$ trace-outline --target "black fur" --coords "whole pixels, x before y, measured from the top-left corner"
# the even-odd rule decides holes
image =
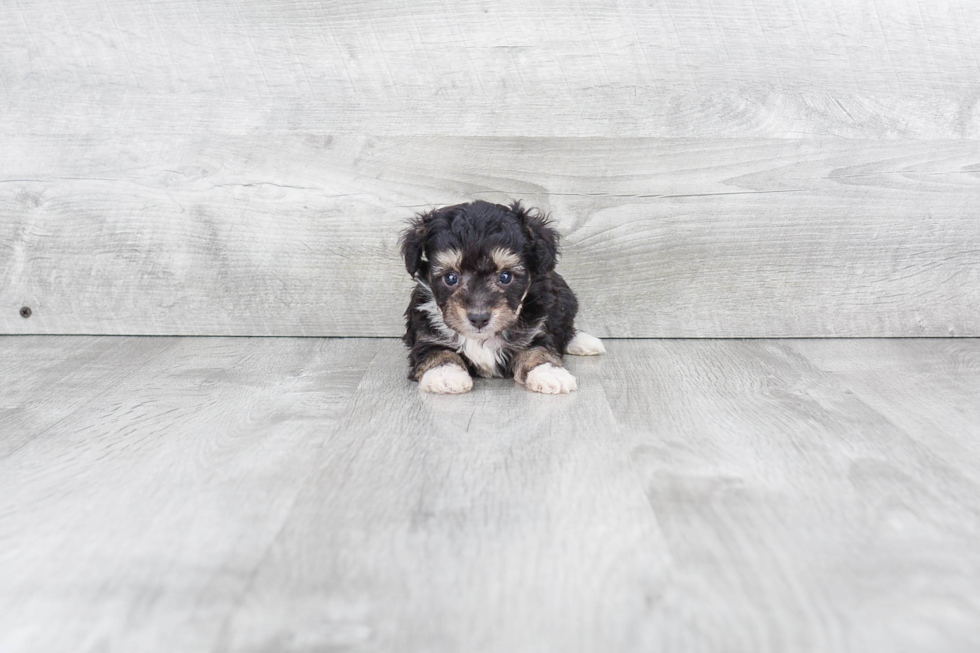
[[[434,301],[441,310],[453,292],[433,270],[432,265],[438,253],[456,250],[462,253],[463,268],[479,279],[498,273],[487,265],[488,253],[499,247],[519,254],[525,274],[516,275],[512,283],[504,289],[493,287],[511,311],[518,311],[515,323],[498,334],[505,344],[501,351],[503,360],[495,375],[513,375],[513,356],[518,350],[539,347],[545,348],[560,360],[575,333],[574,322],[578,306],[575,295],[561,276],[554,271],[559,255],[559,234],[552,227],[547,217],[534,209],[526,209],[519,201],[507,206],[480,201],[437,209],[416,216],[402,235],[401,251],[408,273],[418,280],[406,312],[406,333],[403,339],[409,349],[410,379],[418,380],[418,371],[433,354],[445,350],[461,352],[460,341],[453,338],[453,333],[434,324],[432,312],[421,307]],[[475,285],[455,300],[478,302],[485,286]],[[472,374],[481,372],[466,357],[462,356]]]

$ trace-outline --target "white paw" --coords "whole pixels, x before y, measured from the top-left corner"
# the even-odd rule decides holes
[[[473,386],[473,382],[468,372],[457,364],[449,363],[431,369],[424,373],[420,381],[420,388],[425,392],[441,394],[460,394],[470,391]]]
[[[605,348],[601,340],[583,332],[578,332],[569,343],[566,348],[566,353],[578,356],[589,356],[602,354],[606,352]]]
[[[528,389],[541,393],[550,394],[562,394],[569,393],[577,389],[576,378],[564,368],[555,366],[550,363],[543,363],[530,371],[527,375],[525,383]]]

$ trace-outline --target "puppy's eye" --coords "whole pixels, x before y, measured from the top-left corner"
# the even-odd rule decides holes
[[[509,271],[504,271],[499,274],[499,280],[502,285],[507,285],[511,283],[513,279],[513,274]]]
[[[450,272],[443,277],[444,283],[448,286],[454,286],[458,284],[459,278],[457,274]]]

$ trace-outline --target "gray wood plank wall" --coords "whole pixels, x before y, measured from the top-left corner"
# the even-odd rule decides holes
[[[398,335],[409,282],[395,253],[399,223],[417,210],[467,200],[521,198],[552,212],[567,238],[563,272],[582,298],[581,327],[602,336],[980,336],[980,4],[964,1],[887,0],[726,3],[674,0],[650,3],[536,2],[150,2],[146,0],[54,0],[0,3],[0,333],[88,333],[278,335]]]

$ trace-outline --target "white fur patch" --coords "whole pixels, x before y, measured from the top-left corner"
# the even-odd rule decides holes
[[[463,339],[461,353],[478,368],[480,376],[487,378],[498,377],[502,376],[500,372],[500,367],[505,361],[505,351],[503,347],[503,343],[499,337],[495,337],[484,340],[479,340],[468,338]]]
[[[450,363],[430,369],[424,373],[419,383],[421,390],[431,393],[442,394],[458,394],[465,393],[471,390],[473,386],[473,382],[468,372],[456,364]]]
[[[532,369],[527,375],[525,383],[527,388],[536,392],[548,394],[565,394],[577,390],[577,383],[575,377],[564,368],[555,366],[550,363],[544,363]]]
[[[566,348],[566,353],[571,355],[582,356],[589,356],[602,354],[606,353],[605,347],[600,339],[583,332],[577,332]]]

